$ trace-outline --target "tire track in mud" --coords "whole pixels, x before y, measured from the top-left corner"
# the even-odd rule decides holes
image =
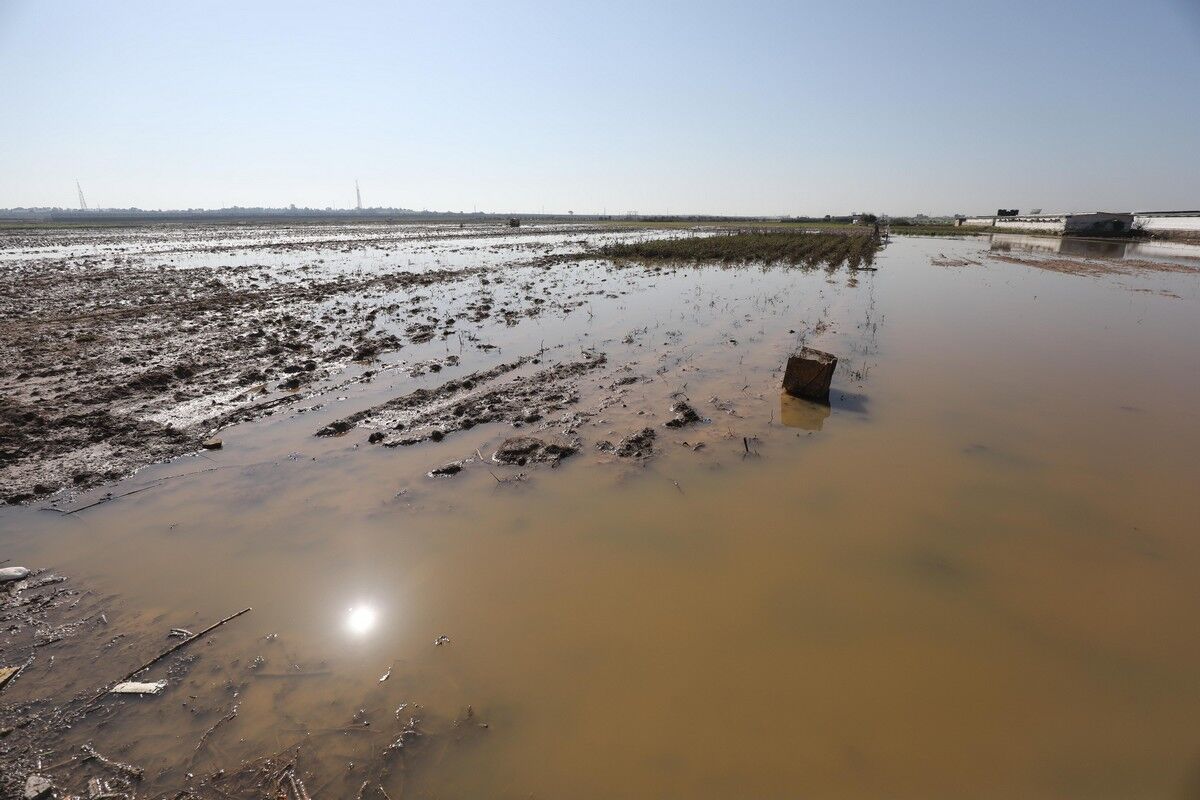
[[[370,442],[390,447],[411,445],[430,440],[439,441],[448,434],[495,422],[507,422],[515,428],[535,424],[577,403],[580,397],[575,379],[608,364],[604,353],[587,353],[579,360],[561,363],[494,385],[498,378],[530,364],[540,364],[539,357],[527,356],[452,380],[432,388],[422,388],[334,421],[316,432],[318,436],[342,435],[358,427],[371,429]]]

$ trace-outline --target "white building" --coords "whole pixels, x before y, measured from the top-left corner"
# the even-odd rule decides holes
[[[995,226],[1000,229],[1030,231],[1053,233],[1065,233],[1067,230],[1068,214],[1042,214],[1034,215],[1030,214],[1008,217],[996,217]]]
[[[968,217],[958,220],[959,225],[965,227],[994,227],[1001,230],[1022,231],[1064,234],[1118,234],[1127,233],[1133,228],[1134,218],[1130,213],[1093,212],[1087,213],[1030,214],[1011,216]]]
[[[1133,224],[1134,229],[1144,231],[1151,234],[1170,235],[1189,235],[1200,236],[1200,211],[1175,211],[1171,212],[1135,212]]]

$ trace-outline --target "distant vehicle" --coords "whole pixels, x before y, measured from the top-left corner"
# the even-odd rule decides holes
[[[518,218],[510,218],[508,222],[509,227],[516,228],[521,226],[521,220]]]
[[[997,214],[998,217],[1014,217],[1018,216],[1019,210],[1017,209],[998,209]]]

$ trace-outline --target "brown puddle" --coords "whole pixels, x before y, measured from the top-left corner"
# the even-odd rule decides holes
[[[147,673],[169,684],[160,696],[105,698],[55,741],[40,770],[72,757],[86,741],[107,757],[144,768],[138,796],[160,796],[191,784],[204,796],[241,796],[211,774],[280,751],[314,797],[412,797],[1189,797],[1199,773],[1200,557],[1195,454],[1200,446],[1200,275],[1175,272],[1081,278],[992,260],[986,242],[898,238],[875,259],[876,272],[747,267],[619,268],[602,261],[507,267],[501,284],[547,300],[548,310],[508,323],[497,314],[387,356],[372,379],[312,393],[271,417],[222,430],[223,448],[176,460],[60,504],[63,511],[143,487],[151,488],[68,515],[43,509],[50,501],[0,511],[2,559],[70,577],[28,595],[72,586],[87,594],[61,620],[88,619],[58,642],[10,609],[0,665],[36,660],[0,696],[5,705],[93,694],[173,642],[169,628],[196,630],[245,607],[254,608]],[[314,433],[341,419],[401,421],[392,399],[530,358],[466,391],[481,391],[603,354],[604,360],[547,389],[551,411],[518,429],[490,420],[407,446],[368,445],[369,426],[321,438]],[[779,396],[781,365],[801,341],[841,356],[829,408]],[[415,270],[478,265],[457,238],[393,251],[304,249],[285,258],[411,259]],[[579,451],[557,464],[497,465],[490,454],[516,434],[577,436]],[[420,290],[441,320],[498,291],[477,276]],[[650,426],[654,456],[628,459],[601,448]],[[114,771],[91,760],[50,771],[61,786]],[[677,429],[664,426],[682,397],[703,420]],[[542,249],[524,248],[494,260],[522,264]],[[935,258],[979,262],[965,270],[937,268]],[[450,478],[425,475],[448,461],[463,466]],[[553,233],[566,242],[612,235]]]

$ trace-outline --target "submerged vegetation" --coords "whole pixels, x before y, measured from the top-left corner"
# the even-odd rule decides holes
[[[881,243],[880,239],[866,233],[843,233],[787,231],[740,231],[727,234],[660,239],[611,244],[601,249],[599,254],[609,258],[620,259],[738,263],[753,262],[782,263],[812,267],[823,265],[835,267],[845,264],[852,268],[861,268],[870,265]]]

